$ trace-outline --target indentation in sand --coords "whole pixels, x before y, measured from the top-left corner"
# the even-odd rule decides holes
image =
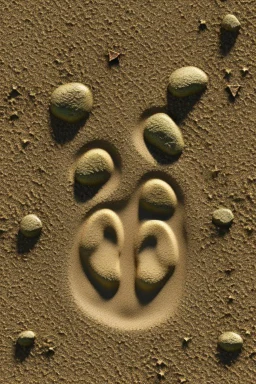
[[[74,241],[70,267],[70,277],[71,289],[76,302],[86,315],[104,324],[121,329],[138,329],[147,328],[159,323],[171,316],[176,312],[181,296],[185,280],[185,264],[186,242],[184,228],[184,216],[182,198],[171,180],[162,180],[156,172],[149,175],[144,175],[128,198],[124,201],[109,202],[105,199],[92,208],[86,216]]]
[[[136,261],[136,283],[137,289],[148,291],[158,291],[170,276],[173,272],[179,257],[178,245],[174,234],[168,225],[164,222],[157,220],[150,220],[144,222],[140,227],[135,247]]]
[[[117,291],[120,281],[121,276],[119,259],[124,240],[123,227],[119,217],[112,211],[108,209],[102,209],[93,214],[85,223],[82,231],[80,245],[80,257],[82,266],[88,278],[103,297],[107,297],[113,294]]]

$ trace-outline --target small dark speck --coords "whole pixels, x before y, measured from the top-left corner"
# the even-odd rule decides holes
[[[206,20],[201,19],[199,22],[199,30],[202,31],[206,30],[207,28]]]
[[[18,113],[16,112],[15,112],[10,116],[10,119],[11,121],[15,121],[19,119]]]

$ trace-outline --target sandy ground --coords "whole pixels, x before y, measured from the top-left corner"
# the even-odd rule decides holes
[[[9,1],[1,0],[0,108],[1,130],[1,206],[0,217],[1,239],[1,382],[6,384],[21,383],[156,383],[235,383],[252,384],[255,379],[256,361],[255,296],[255,191],[256,179],[255,156],[255,74],[255,1],[128,1]],[[174,273],[169,275],[163,287],[146,301],[140,300],[134,285],[135,278],[133,242],[141,227],[138,215],[139,194],[144,183],[152,177],[166,180],[177,194],[177,209],[167,225],[177,238],[179,256]],[[111,209],[123,223],[124,251],[116,277],[119,287],[115,297],[103,297],[92,272],[88,279],[79,259],[79,244],[84,228],[88,229],[88,218],[101,209]],[[186,147],[179,159],[171,163],[157,161],[146,148],[141,135],[141,121],[156,112],[164,112],[170,115],[181,129]],[[70,82],[81,82],[92,90],[94,101],[92,111],[85,122],[74,124],[65,124],[49,115],[50,96],[57,86]],[[103,148],[112,156],[115,169],[109,181],[97,191],[83,193],[74,186],[74,170],[79,157],[91,148]],[[189,65],[197,66],[207,73],[209,80],[207,90],[199,97],[176,99],[167,93],[168,78],[175,69]],[[218,336],[225,331],[235,331],[244,338],[242,353],[230,356],[217,350]],[[21,218],[30,213],[36,214],[44,224],[40,239],[26,241],[18,234]],[[220,23],[224,15],[231,12],[241,21],[241,31],[233,42],[220,35]],[[218,207],[230,208],[236,217],[229,231],[222,233],[211,223],[212,213]],[[19,332],[32,329],[37,335],[34,348],[22,350],[15,345]],[[111,231],[101,252],[116,252],[115,237]],[[119,64],[108,65],[108,50],[121,52]],[[226,89],[228,84],[242,86],[234,99]],[[205,20],[207,28],[199,31],[199,20]]]

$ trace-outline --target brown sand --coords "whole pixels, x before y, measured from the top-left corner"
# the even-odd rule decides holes
[[[256,169],[255,164],[255,94],[256,58],[254,5],[252,1],[235,1],[207,0],[203,2],[171,1],[67,1],[57,2],[9,1],[3,0],[1,4],[1,158],[1,305],[1,366],[0,383],[157,383],[165,377],[167,383],[253,383],[255,379],[256,333],[255,324],[255,218]],[[50,95],[59,85],[77,81],[91,88],[94,102],[92,110],[84,119],[75,123],[63,122],[49,113]],[[180,158],[169,158],[145,143],[143,137],[143,121],[156,113],[167,113],[181,130],[185,145]],[[94,148],[105,149],[113,159],[114,170],[104,185],[84,186],[74,181],[75,170],[82,155]],[[185,66],[196,66],[207,74],[209,82],[204,93],[181,99],[175,98],[166,91],[172,71]],[[178,200],[173,215],[166,216],[140,207],[140,194],[145,183],[153,178],[163,180],[173,188]],[[229,331],[237,333],[243,338],[243,351],[232,354],[221,352],[217,346],[219,335]],[[35,238],[24,238],[18,229],[22,218],[31,212],[42,220],[42,233]],[[218,229],[212,222],[212,212],[221,206],[231,209],[235,219],[229,229]],[[159,220],[170,234],[163,244],[156,228],[141,244],[138,238],[144,223]],[[235,14],[241,24],[239,34],[221,30],[220,23],[227,13]],[[93,227],[90,239],[84,232],[91,218],[102,209],[111,210],[110,218]],[[34,346],[23,348],[15,344],[20,332],[31,329],[36,335]],[[119,62],[108,63],[108,50],[120,52]],[[142,255],[144,283],[137,285],[140,255]],[[80,246],[82,237],[88,245],[85,254],[88,259],[83,265]],[[227,85],[241,87],[235,99],[226,89]],[[200,20],[206,21],[206,29],[199,29]],[[170,240],[174,250],[168,254]]]

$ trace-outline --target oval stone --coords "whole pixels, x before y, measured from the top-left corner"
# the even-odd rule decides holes
[[[145,142],[152,145],[163,152],[168,155],[175,156],[181,154],[184,147],[184,143],[183,139],[182,134],[179,128],[175,123],[169,116],[164,113],[157,113],[148,118],[145,122],[144,134],[144,138]]]
[[[53,92],[51,96],[51,100],[50,107],[52,114],[58,118],[68,122],[76,122],[86,117],[89,112],[91,111],[93,103],[93,97],[90,89],[86,86],[80,83],[67,83],[56,88]]]
[[[102,184],[106,182],[110,177],[114,170],[114,164],[112,159],[108,152],[102,149],[96,148],[97,149],[92,149],[85,153],[78,161],[77,166],[75,172],[75,177],[76,181],[83,185],[94,186]]]
[[[177,198],[174,191],[169,184],[164,181],[160,179],[152,179],[147,181],[142,188],[140,198],[140,206],[146,210],[155,213],[161,214],[172,215],[177,205]]]
[[[241,25],[239,21],[235,16],[231,14],[227,14],[223,19],[221,25],[222,28],[228,31],[233,32],[237,32],[240,28]]]
[[[26,330],[28,331],[24,331],[19,334],[17,341],[18,344],[23,347],[28,347],[33,345],[36,336],[34,332],[30,330]]]
[[[234,332],[232,332],[228,331],[230,332],[225,332],[220,335],[218,339],[218,344],[220,348],[228,352],[234,352],[238,351],[242,348],[243,344],[243,340],[241,336],[238,334]]]
[[[176,70],[170,75],[168,87],[169,92],[173,95],[177,97],[183,97],[198,93],[202,91],[207,85],[208,81],[208,77],[205,72],[200,69],[196,67],[190,66],[186,66],[188,67],[183,67]]]
[[[42,229],[42,223],[40,219],[34,214],[28,214],[21,220],[20,227],[20,232],[26,237],[35,237],[39,235]]]
[[[233,221],[234,217],[234,216],[231,210],[226,208],[219,208],[213,212],[212,218],[212,222],[217,226],[222,227],[227,227],[231,225]]]

